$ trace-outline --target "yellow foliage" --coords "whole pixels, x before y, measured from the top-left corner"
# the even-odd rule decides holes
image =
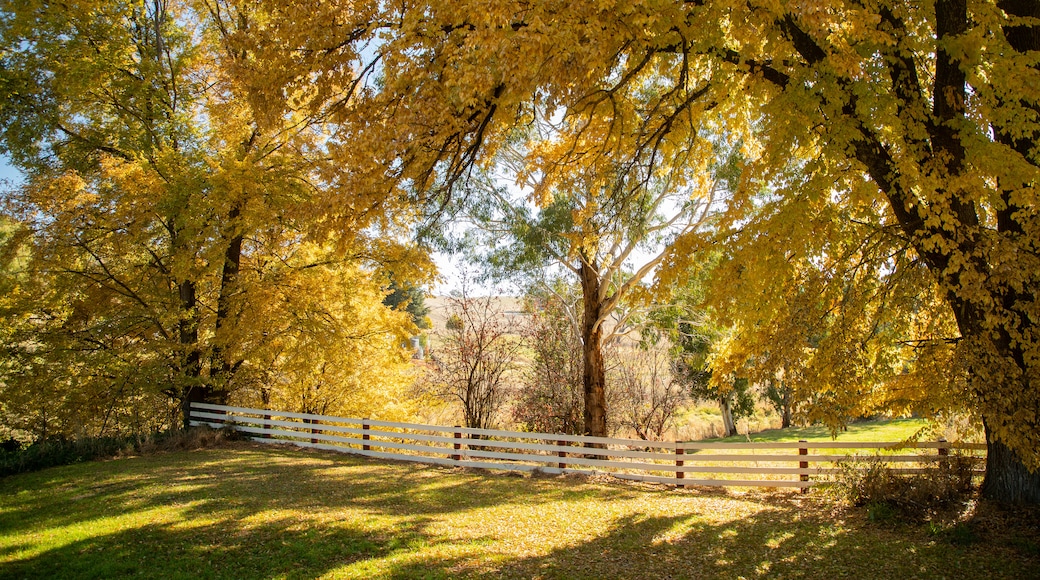
[[[732,252],[739,263],[723,278],[747,297],[741,339],[773,330],[769,321],[787,319],[799,283],[820,302],[814,324],[848,340],[811,346],[827,362],[809,367],[823,381],[812,392],[842,394],[837,406],[878,407],[895,400],[880,384],[901,391],[919,357],[949,357],[930,347],[895,355],[879,346],[883,341],[955,341],[972,378],[967,384],[941,380],[924,398],[965,401],[985,419],[994,440],[1007,441],[1032,468],[1040,465],[1038,416],[1036,303],[1040,220],[1036,219],[1038,71],[1029,37],[1015,31],[1037,26],[1013,3],[975,2],[960,10],[957,3],[735,2],[680,3],[633,0],[562,4],[548,1],[354,4],[338,16],[353,23],[337,30],[364,31],[330,56],[334,66],[312,59],[276,74],[294,74],[286,87],[322,79],[322,75],[371,62],[379,83],[364,84],[337,113],[347,162],[436,196],[450,190],[482,154],[498,151],[521,125],[540,115],[553,122],[552,135],[527,155],[521,179],[542,184],[535,197],[545,205],[557,190],[600,184],[574,178],[599,174],[605,160],[636,159],[652,150],[652,166],[696,184],[703,157],[691,144],[695,131],[713,126],[747,154],[743,185],[730,193],[718,233],[743,235],[756,242]],[[308,14],[329,15],[319,2],[297,2],[295,29],[322,28],[317,40],[284,34],[302,54],[346,39]],[[690,234],[678,240],[661,274],[669,281],[698,259],[695,250],[723,240]],[[937,323],[920,327],[911,322],[923,310]],[[283,43],[256,44],[275,58]],[[958,397],[942,395],[945,385],[961,385]],[[577,218],[593,215],[600,208],[589,205]],[[357,50],[368,42],[371,58]],[[279,15],[274,1],[263,10]]]

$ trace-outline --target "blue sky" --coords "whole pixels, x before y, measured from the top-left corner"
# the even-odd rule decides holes
[[[21,180],[21,175],[19,171],[9,165],[9,161],[6,155],[0,153],[0,181],[8,181],[14,183]]]

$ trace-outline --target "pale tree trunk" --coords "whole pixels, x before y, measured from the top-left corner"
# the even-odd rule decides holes
[[[734,418],[733,418],[731,401],[729,393],[719,396],[720,409],[722,417],[724,429],[724,437],[730,437],[738,434]]]

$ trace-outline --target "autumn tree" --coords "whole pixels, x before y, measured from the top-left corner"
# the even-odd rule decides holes
[[[767,53],[730,43],[715,53],[738,70],[749,71],[746,88],[762,96],[766,154],[762,157],[759,177],[791,175],[789,159],[779,159],[782,149],[800,151],[810,162],[798,171],[807,177],[782,188],[781,212],[794,227],[785,243],[809,231],[806,208],[826,207],[833,196],[840,196],[854,219],[866,224],[856,242],[867,246],[885,234],[903,244],[902,252],[873,261],[865,251],[859,261],[885,273],[877,278],[882,286],[893,286],[925,269],[956,330],[924,335],[936,355],[945,359],[944,339],[956,344],[956,357],[964,362],[963,394],[984,422],[989,446],[984,496],[1015,501],[1040,502],[1037,372],[1034,360],[1038,346],[1035,317],[1037,279],[1036,242],[1036,95],[1018,81],[1040,73],[1030,55],[1037,51],[1037,4],[1024,2],[968,3],[940,2],[923,9],[903,4],[870,8],[840,4],[806,10],[793,8],[748,20],[748,31],[771,47]],[[853,373],[871,360],[869,350],[844,348],[828,357],[839,373]]]
[[[28,177],[12,196],[11,215],[32,233],[29,268],[32,285],[18,309],[32,320],[6,344],[24,372],[4,376],[7,392],[34,406],[67,401],[63,432],[103,433],[114,423],[106,419],[129,401],[149,400],[156,412],[165,412],[159,400],[227,402],[234,394],[264,388],[261,378],[270,368],[297,369],[281,377],[342,376],[350,358],[334,354],[360,335],[373,353],[392,352],[411,323],[359,304],[359,300],[383,301],[374,278],[382,263],[397,260],[418,264],[410,270],[421,273],[424,261],[403,242],[408,217],[392,220],[394,198],[345,194],[339,168],[320,153],[328,145],[322,112],[289,111],[248,99],[257,61],[237,41],[254,23],[250,9],[217,2],[166,2],[123,4],[84,1],[70,4],[4,4],[0,30],[5,48],[0,82],[3,149]],[[333,362],[313,360],[300,349],[321,344]],[[356,211],[324,204],[346,195],[359,206]]]
[[[515,277],[519,272],[537,280],[539,270],[559,269],[581,288],[580,334],[582,346],[585,433],[597,436],[607,436],[607,415],[605,347],[630,331],[630,316],[636,311],[632,303],[656,267],[665,259],[674,240],[690,233],[703,224],[723,186],[718,174],[705,167],[705,174],[693,176],[674,170],[687,164],[704,149],[714,150],[715,144],[690,127],[690,139],[674,157],[654,166],[652,153],[622,162],[608,159],[592,166],[567,171],[551,166],[558,146],[569,142],[568,133],[607,130],[603,127],[553,125],[545,118],[547,136],[533,136],[521,146],[534,158],[517,167],[518,151],[504,156],[513,179],[528,180],[530,188],[525,200],[509,193],[510,188],[492,185],[470,196],[480,205],[474,219],[489,249],[486,261]]]

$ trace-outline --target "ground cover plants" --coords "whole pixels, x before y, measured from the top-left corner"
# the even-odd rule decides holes
[[[511,578],[831,578],[866,574],[880,578],[1026,578],[1040,575],[1036,530],[1005,521],[1009,512],[996,510],[982,527],[970,521],[874,522],[860,509],[841,506],[823,494],[738,490],[680,490],[577,477],[521,477],[485,472],[377,462],[346,455],[237,442],[214,448],[169,452],[54,468],[0,479],[0,577],[108,578],[129,576],[159,578],[440,578],[490,575]]]

